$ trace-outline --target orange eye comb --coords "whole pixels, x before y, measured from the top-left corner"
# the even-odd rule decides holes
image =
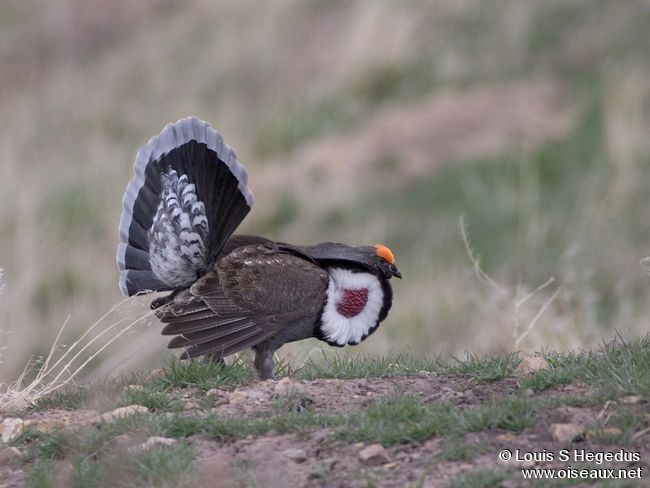
[[[394,256],[391,250],[387,247],[381,244],[378,244],[375,246],[376,250],[376,254],[377,256],[382,258],[387,262],[391,264],[394,264],[395,260]]]

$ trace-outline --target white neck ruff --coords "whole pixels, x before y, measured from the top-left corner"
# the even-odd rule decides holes
[[[352,344],[358,344],[377,323],[383,305],[384,293],[380,281],[375,275],[365,272],[356,273],[342,268],[327,268],[330,278],[327,293],[327,302],[323,310],[321,330],[327,341],[339,345]],[[369,291],[366,305],[360,313],[352,317],[346,317],[337,312],[337,304],[341,301],[344,289],[365,289]]]

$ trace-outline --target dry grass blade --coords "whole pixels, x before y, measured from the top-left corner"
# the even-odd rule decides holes
[[[470,260],[473,265],[476,276],[482,281],[489,284],[496,289],[505,295],[511,295],[508,291],[497,283],[482,269],[479,256],[477,256],[472,247],[463,217],[461,216],[459,220],[459,227],[463,243],[467,254]]]
[[[71,384],[87,365],[115,341],[155,313],[150,310],[136,317],[130,316],[121,318],[109,324],[99,333],[91,337],[92,332],[102,325],[123,306],[128,302],[132,302],[134,298],[127,298],[114,306],[94,323],[69,347],[61,346],[60,339],[68,321],[67,318],[60,329],[45,360],[40,365],[38,361],[30,360],[17,379],[0,390],[0,412],[9,412],[18,410],[34,403],[39,399],[67,385]],[[36,376],[25,385],[26,377],[37,367]]]
[[[525,304],[533,297],[544,290],[555,282],[555,278],[551,276],[548,280],[538,286],[532,291],[519,298],[519,289],[517,288],[514,292],[506,287],[500,285],[483,270],[481,266],[480,259],[474,251],[472,247],[463,217],[459,219],[459,227],[463,243],[467,254],[474,268],[474,272],[481,282],[489,284],[493,288],[497,290],[511,301],[513,309],[513,334],[514,340],[513,345],[515,350],[519,347],[522,341],[533,329],[544,312],[558,296],[562,287],[558,287],[553,293],[542,305],[532,319],[521,333],[520,311]]]

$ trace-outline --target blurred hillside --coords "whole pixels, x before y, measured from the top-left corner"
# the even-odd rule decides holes
[[[0,8],[0,106],[6,122],[0,136],[0,262],[5,286],[0,295],[0,380],[13,378],[31,354],[44,354],[67,315],[71,316],[63,341],[69,343],[120,299],[114,258],[121,201],[137,149],[166,124],[193,113],[221,131],[248,169],[257,204],[241,230],[297,243],[331,240],[360,244],[387,243],[394,251],[405,280],[394,284],[396,298],[390,317],[374,336],[351,353],[401,351],[442,354],[548,348],[566,350],[611,338],[618,329],[624,337],[648,333],[650,281],[639,268],[639,259],[650,254],[649,192],[650,170],[650,4],[644,1],[588,0],[417,1],[233,1],[209,2],[66,0],[60,2],[6,0]],[[95,367],[98,375],[159,362],[167,353],[154,320],[111,349]],[[472,247],[497,286],[479,278],[467,254],[458,223],[463,215]],[[317,342],[283,348],[282,353],[299,361]],[[147,309],[148,298],[126,309],[125,315]],[[556,280],[536,292],[552,276]]]

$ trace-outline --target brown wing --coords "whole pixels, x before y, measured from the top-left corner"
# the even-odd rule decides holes
[[[169,348],[186,347],[184,358],[207,354],[223,357],[263,341],[291,322],[318,313],[324,302],[329,277],[322,268],[297,256],[277,251],[267,245],[251,245],[236,249],[228,255],[217,261],[216,266],[190,288],[158,313],[163,322],[168,324],[162,332],[166,335],[179,335],[169,343]]]

